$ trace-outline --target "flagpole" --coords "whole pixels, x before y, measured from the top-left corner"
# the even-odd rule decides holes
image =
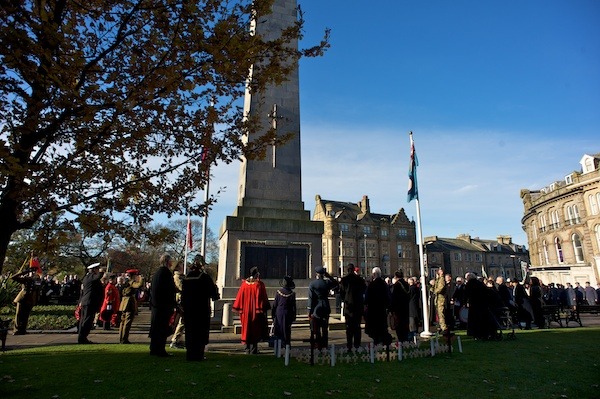
[[[184,271],[184,275],[187,275],[187,264],[188,250],[190,238],[189,236],[190,232],[190,226],[191,222],[190,217],[189,211],[187,217],[186,234],[184,246],[184,265],[183,269]]]
[[[427,298],[428,290],[424,261],[424,250],[421,223],[420,203],[418,198],[415,198],[416,204],[417,229],[417,233],[419,240],[418,246],[419,248],[419,258],[421,279],[422,308],[423,306],[423,331],[420,335],[423,337],[430,337],[433,335],[429,329],[429,311]]]
[[[420,275],[422,301],[423,315],[423,331],[420,335],[425,338],[433,335],[429,329],[429,310],[427,297],[428,295],[428,287],[426,279],[427,277],[424,262],[424,248],[422,232],[421,216],[417,182],[417,172],[418,160],[415,149],[412,130],[409,134],[411,151],[409,169],[409,183],[407,197],[408,202],[415,200],[416,204],[417,230],[419,253]]]
[[[210,169],[207,169],[207,179],[205,189],[205,196],[204,200],[205,206],[204,218],[203,219],[201,249],[201,254],[206,262],[206,256],[207,234],[208,212],[209,191],[210,173]]]

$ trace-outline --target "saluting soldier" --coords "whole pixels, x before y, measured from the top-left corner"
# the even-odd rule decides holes
[[[142,276],[139,275],[139,271],[136,269],[130,269],[126,271],[126,278],[122,287],[122,295],[119,310],[121,313],[121,319],[119,329],[119,339],[121,344],[130,344],[129,338],[129,334],[137,309],[136,295],[138,289],[142,286],[143,282]]]
[[[21,289],[13,301],[16,305],[16,312],[13,335],[22,335],[27,334],[27,330],[28,320],[32,309],[38,302],[40,294],[41,281],[40,280],[35,272],[36,268],[31,268],[10,277],[15,281],[21,284]]]

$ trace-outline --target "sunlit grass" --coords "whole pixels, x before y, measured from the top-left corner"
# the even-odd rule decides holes
[[[267,354],[256,356],[236,354],[209,353],[205,362],[185,362],[185,350],[176,350],[173,358],[157,358],[149,356],[147,345],[123,345],[113,344],[52,346],[8,351],[0,356],[0,398],[7,398],[205,398],[320,398],[327,397],[354,398],[569,398],[599,398],[600,328],[571,328],[565,329],[518,331],[516,341],[482,342],[462,337],[463,353],[442,354],[435,357],[386,362],[349,364],[339,363],[334,367],[319,365],[312,366],[293,360],[287,368],[282,360]]]

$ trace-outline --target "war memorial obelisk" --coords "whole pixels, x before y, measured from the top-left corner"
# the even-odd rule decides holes
[[[253,134],[259,137],[270,128],[274,128],[278,136],[292,133],[293,137],[284,144],[267,149],[265,158],[260,160],[241,159],[237,207],[232,216],[228,216],[222,224],[219,235],[220,247],[217,284],[221,290],[222,298],[234,298],[240,284],[240,280],[248,276],[250,268],[257,266],[267,287],[279,287],[279,281],[287,274],[296,280],[296,286],[306,286],[314,268],[321,264],[322,258],[321,242],[324,223],[310,220],[310,212],[304,209],[301,192],[300,104],[299,99],[299,75],[297,66],[285,83],[267,88],[262,92],[252,94],[246,93],[244,108],[245,115],[259,115],[264,130]],[[256,24],[256,32],[270,39],[278,36],[280,31],[298,21],[297,0],[275,0],[272,13]],[[252,142],[253,136],[249,135],[248,142]],[[297,47],[297,42],[291,44]]]

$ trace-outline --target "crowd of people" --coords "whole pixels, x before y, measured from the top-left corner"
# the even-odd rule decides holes
[[[186,348],[186,359],[193,361],[203,360],[205,347],[209,339],[211,302],[219,299],[218,289],[205,268],[203,256],[196,256],[186,276],[181,269],[181,265],[166,254],[160,258],[160,267],[154,274],[151,282],[146,283],[135,268],[120,274],[105,273],[98,262],[88,266],[86,275],[80,280],[75,276],[67,276],[60,285],[50,277],[42,278],[32,268],[11,276],[23,286],[14,301],[17,306],[14,335],[26,334],[28,316],[33,306],[51,295],[77,296],[78,344],[90,344],[88,336],[93,328],[119,329],[119,343],[129,344],[129,333],[140,301],[148,298],[151,310],[150,355],[162,357],[171,356],[165,349],[167,338],[172,335],[170,347]],[[556,305],[564,309],[574,309],[581,304],[600,305],[600,282],[595,289],[590,283],[543,284],[536,276],[527,276],[525,280],[481,277],[471,272],[455,278],[439,268],[426,289],[429,300],[429,322],[442,335],[450,337],[455,329],[466,329],[467,335],[483,340],[496,339],[498,330],[509,325],[527,329],[545,327],[543,305]],[[334,279],[323,266],[315,269],[315,278],[308,286],[307,312],[311,330],[311,345],[318,350],[327,349],[331,299],[334,295],[344,315],[347,352],[361,348],[362,322],[366,334],[377,344],[390,345],[394,338],[390,332],[394,332],[399,342],[413,340],[423,327],[422,286],[416,277],[405,278],[402,271],[395,272],[393,276],[383,277],[380,268],[373,267],[369,281],[360,275],[360,269],[349,263],[346,276]],[[252,267],[247,278],[243,279],[232,307],[239,315],[241,326],[241,340],[247,354],[258,354],[258,342],[275,337],[285,345],[291,344],[292,326],[298,314],[294,280],[289,275],[283,278],[271,304],[257,267]],[[268,318],[270,312],[272,322],[270,329]]]

